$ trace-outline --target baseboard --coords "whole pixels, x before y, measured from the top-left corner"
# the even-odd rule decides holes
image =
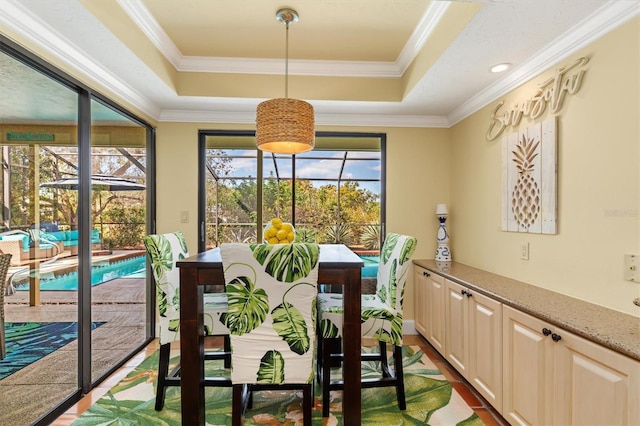
[[[415,328],[415,321],[413,320],[404,320],[403,323],[403,334],[406,335],[417,335],[418,333],[416,329]]]

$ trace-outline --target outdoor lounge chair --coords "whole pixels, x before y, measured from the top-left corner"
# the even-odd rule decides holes
[[[180,304],[179,300],[180,288],[180,277],[176,262],[189,256],[185,239],[181,231],[167,234],[145,236],[143,240],[149,257],[156,285],[157,300],[160,317],[159,328],[159,338],[160,348],[155,410],[160,411],[163,407],[167,386],[180,386],[180,363],[169,373],[170,351],[171,343],[179,340],[180,334]],[[230,350],[228,330],[220,320],[220,314],[227,311],[227,298],[225,293],[204,293],[204,328],[207,335],[224,336],[224,351],[213,351],[205,353],[205,360],[224,360],[226,369],[230,367]],[[230,380],[225,378],[217,377],[215,378],[205,378],[205,386],[231,386]]]
[[[4,301],[6,281],[7,273],[10,265],[10,261],[12,256],[11,254],[0,254],[0,360],[5,358],[6,354],[5,340],[4,305]]]
[[[5,253],[12,254],[11,265],[16,266],[24,265],[37,261],[44,261],[54,257],[62,252],[62,244],[42,238],[40,238],[41,234],[38,230],[31,230],[27,232],[20,230],[11,230],[0,234],[0,253]]]

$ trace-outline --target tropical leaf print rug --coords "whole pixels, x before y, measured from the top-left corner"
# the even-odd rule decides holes
[[[483,423],[427,357],[418,347],[408,346],[405,350],[404,358],[407,411],[398,410],[394,387],[367,389],[362,390],[362,425],[397,425],[482,425]],[[181,425],[179,387],[168,387],[164,409],[157,413],[154,408],[157,374],[158,351],[146,359],[125,378],[73,423],[74,426],[98,425]],[[291,391],[264,391],[254,393],[253,407],[245,413],[245,425],[287,425],[302,424],[301,392]],[[208,425],[231,425],[231,388],[209,388],[205,389],[206,405],[206,421]],[[342,392],[332,392],[331,413],[329,418],[322,419],[321,392],[317,385],[313,418],[313,423],[319,425],[342,425]],[[207,361],[206,368],[208,376],[225,375],[221,361]],[[363,362],[363,375],[371,375],[372,365]]]
[[[6,338],[6,357],[0,361],[0,380],[8,376],[77,339],[77,322],[6,322],[5,326]],[[92,329],[99,327],[105,322],[93,322]]]

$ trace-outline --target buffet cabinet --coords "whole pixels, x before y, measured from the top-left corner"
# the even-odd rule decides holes
[[[416,328],[479,393],[499,411],[502,405],[501,389],[502,385],[502,324],[501,320],[502,312],[501,303],[478,293],[472,292],[464,287],[437,274],[432,273],[419,267],[415,267],[416,317]]]
[[[639,425],[640,415],[640,362],[567,331],[415,264],[415,328],[511,425]]]
[[[640,363],[630,358],[511,307],[503,306],[504,324],[503,334],[504,340],[503,417],[512,424],[525,425],[543,424],[556,425],[640,425]]]

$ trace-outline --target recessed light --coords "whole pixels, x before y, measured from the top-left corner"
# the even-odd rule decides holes
[[[490,70],[493,73],[499,73],[504,71],[508,69],[511,65],[512,64],[507,63],[500,63],[502,64],[498,64],[491,67]]]

